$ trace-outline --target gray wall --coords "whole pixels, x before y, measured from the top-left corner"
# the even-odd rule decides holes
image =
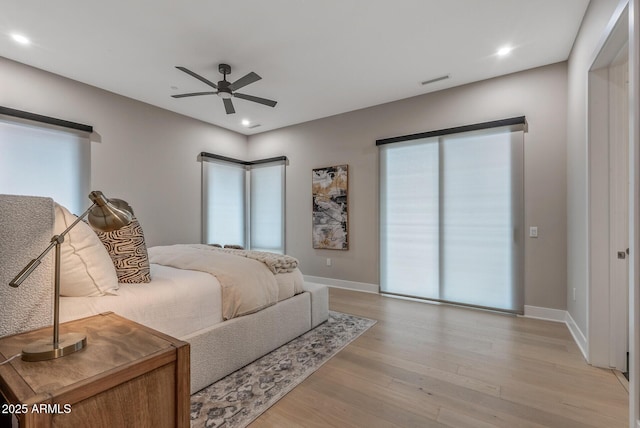
[[[247,137],[68,79],[0,58],[0,105],[93,125],[96,131],[92,145],[92,188],[103,190],[106,195],[126,199],[134,206],[150,245],[200,241],[200,164],[195,160],[198,152],[207,151],[243,159],[256,159],[285,154],[291,159],[287,174],[287,251],[301,260],[303,272],[311,275],[378,285],[378,191],[377,184],[378,154],[374,140],[383,138],[522,115],[527,117],[529,131],[525,136],[525,224],[539,226],[540,238],[525,240],[525,304],[562,309],[566,307],[566,152],[566,63],[557,64],[306,123],[262,134]],[[311,245],[311,168],[348,163],[350,171],[350,251],[312,250]],[[333,266],[326,267],[325,260],[332,257]],[[163,215],[160,210],[165,204],[169,208]]]
[[[132,205],[145,233],[149,245],[195,242],[200,242],[201,219],[200,163],[195,160],[200,152],[207,151],[241,159],[246,157],[247,138],[243,135],[195,120],[87,85],[5,59],[0,56],[0,105],[44,115],[91,125],[95,131],[92,140],[91,188],[101,190],[109,197],[118,197],[126,200]]]
[[[588,72],[595,57],[596,49],[603,35],[605,29],[618,3],[618,0],[591,0],[568,62],[567,162],[567,218],[568,222],[567,237],[567,310],[583,333],[587,335],[588,301],[588,227],[587,219],[588,211],[587,205],[588,187],[587,162],[587,84]],[[577,299],[573,300],[573,288]]]
[[[527,117],[528,131],[525,135],[525,224],[539,226],[539,239],[525,239],[525,304],[558,309],[566,309],[566,158],[567,64],[559,63],[531,70],[293,126],[249,137],[248,159],[257,159],[280,155],[287,155],[291,163],[287,169],[287,252],[299,258],[304,274],[372,284],[378,284],[378,153],[374,140],[385,138],[523,115]],[[336,164],[349,164],[349,181],[350,249],[346,251],[314,250],[311,244],[311,169]],[[327,267],[325,258],[332,258],[333,266]]]

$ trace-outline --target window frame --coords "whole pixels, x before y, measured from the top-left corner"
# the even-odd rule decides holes
[[[244,169],[245,174],[244,183],[244,216],[243,220],[244,226],[244,241],[243,246],[247,249],[252,249],[252,216],[255,215],[255,209],[251,205],[252,180],[251,171],[254,169],[272,166],[281,166],[281,217],[280,221],[281,227],[281,247],[278,249],[270,249],[259,248],[263,251],[279,252],[286,253],[286,167],[288,164],[288,160],[286,156],[281,156],[251,161],[246,161],[215,154],[205,152],[201,152],[197,158],[201,163],[201,187],[202,195],[201,199],[202,207],[202,227],[201,242],[207,244],[209,231],[208,218],[207,190],[206,175],[207,175],[205,162],[216,163],[223,165],[233,166]],[[222,245],[229,243],[218,243]]]

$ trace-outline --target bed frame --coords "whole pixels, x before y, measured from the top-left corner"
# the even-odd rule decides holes
[[[305,283],[304,292],[258,312],[219,323],[177,339],[187,341],[191,347],[191,394],[200,390],[315,327],[328,319],[328,291],[325,285]],[[19,243],[11,248],[5,244],[0,244],[0,301],[16,303],[12,305],[1,305],[0,318],[3,322],[0,332],[0,336],[19,333],[52,324],[51,310],[52,282],[52,264],[38,267],[41,274],[39,281],[25,282],[19,289],[9,289],[7,282],[46,246],[53,233],[53,199],[47,198],[0,195],[0,243],[14,242]],[[27,301],[31,312],[40,314],[35,323],[29,324],[23,308]],[[25,242],[34,243],[39,248],[33,249],[34,245],[18,245]],[[44,211],[47,215],[34,217],[34,213]],[[19,323],[5,321],[19,319]],[[13,257],[6,257],[9,251]],[[37,287],[38,293],[32,290]]]
[[[288,299],[255,313],[231,319],[181,338],[191,344],[191,392],[194,393],[295,338],[328,319],[328,294],[326,286],[317,284],[305,283],[305,292]]]

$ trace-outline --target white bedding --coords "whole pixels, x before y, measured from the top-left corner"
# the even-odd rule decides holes
[[[129,319],[180,339],[201,329],[223,322],[221,285],[215,276],[204,272],[180,269],[151,263],[151,283],[135,284],[120,283],[116,295],[108,295],[97,297],[60,297],[60,323],[110,311]],[[303,279],[299,270],[295,268],[294,272],[276,274],[275,278],[278,285],[278,302],[294,294],[296,290],[302,287]]]
[[[172,268],[151,263],[152,282],[145,284],[120,284],[117,294],[98,297],[60,297],[60,321],[63,322],[109,311],[177,338],[181,338],[203,328],[209,327],[222,321],[221,289],[218,280],[208,273]]]
[[[177,244],[165,246],[157,246],[148,249],[150,263],[182,269],[191,270],[209,273],[217,278],[221,286],[222,314],[225,320],[253,313],[275,304],[279,301],[303,292],[303,276],[296,267],[291,267],[291,272],[280,273],[274,274],[267,264],[265,259],[258,259],[248,256],[256,252],[243,251],[247,255],[231,254],[208,245],[198,244]],[[276,261],[280,258],[287,257],[274,254]]]

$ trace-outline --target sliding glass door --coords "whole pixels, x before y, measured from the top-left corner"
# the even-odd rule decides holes
[[[403,141],[380,145],[381,292],[521,313],[523,309],[523,129],[508,126]]]

